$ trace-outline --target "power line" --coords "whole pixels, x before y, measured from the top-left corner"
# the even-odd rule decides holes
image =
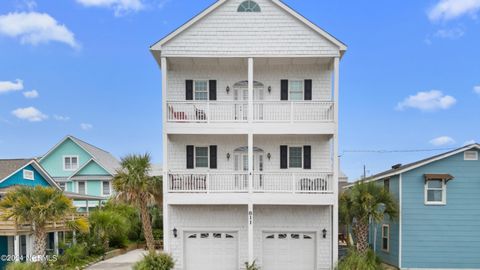
[[[343,150],[342,153],[381,153],[379,154],[388,153],[404,153],[423,152],[446,151],[455,149],[457,148],[436,148],[434,149],[406,149],[386,150],[388,149],[368,150],[365,149],[361,150],[362,149],[356,150]]]

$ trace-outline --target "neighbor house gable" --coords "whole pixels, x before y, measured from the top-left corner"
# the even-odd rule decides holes
[[[152,46],[151,50],[157,58],[161,55],[169,57],[174,56],[271,56],[340,56],[346,49],[345,45],[323,30],[278,0],[259,0],[255,1],[261,7],[261,12],[237,12],[238,7],[244,0],[220,0],[169,35]]]
[[[59,187],[51,177],[41,166],[36,160],[31,160],[31,161],[17,168],[7,176],[1,179],[0,180],[0,188],[3,189],[15,186],[50,186],[59,189]],[[25,170],[29,172],[33,173],[32,178],[27,178],[25,174]]]

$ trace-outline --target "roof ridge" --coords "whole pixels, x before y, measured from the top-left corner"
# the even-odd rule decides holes
[[[69,135],[69,137],[73,139],[88,145],[102,151],[106,153],[111,154],[110,152],[103,149],[92,144],[87,142],[72,135]]]

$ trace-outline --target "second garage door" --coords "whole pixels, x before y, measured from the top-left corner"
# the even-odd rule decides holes
[[[262,270],[315,270],[315,233],[263,233],[263,261]]]
[[[238,233],[212,232],[193,232],[186,234],[186,245],[185,256],[186,270],[238,270]]]

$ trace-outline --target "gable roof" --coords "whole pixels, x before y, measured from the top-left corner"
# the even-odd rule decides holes
[[[44,156],[41,157],[40,161],[42,160],[55,150],[59,146],[65,141],[69,139],[72,141],[84,150],[102,167],[108,172],[112,175],[115,174],[116,169],[119,168],[119,161],[110,153],[102,149],[90,144],[71,135],[68,135],[47,152]]]
[[[70,179],[75,176],[79,173],[91,163],[93,162],[109,173],[112,176],[115,174],[108,171],[110,170],[108,170],[93,158],[92,158],[86,162],[69,176],[67,179]]]
[[[441,160],[446,158],[468,150],[475,149],[480,150],[480,144],[476,143],[474,144],[470,144],[453,150],[424,159],[394,168],[385,171],[366,178],[355,182],[363,181],[368,182],[375,181],[387,178],[393,176],[398,175],[402,173],[410,171],[417,168],[431,163],[436,161]],[[353,184],[346,186],[349,187],[353,185]]]
[[[52,186],[55,188],[60,189],[58,185],[48,173],[43,168],[36,159],[0,159],[0,183],[6,180],[10,177],[24,168],[30,165],[32,165],[37,172],[41,174],[44,179]]]
[[[218,0],[210,6],[205,9],[201,12],[172,32],[167,35],[163,38],[150,46],[150,50],[154,51],[161,50],[161,46],[168,42],[193,25],[211,13],[229,0]],[[324,37],[335,45],[338,46],[342,56],[347,49],[347,46],[342,42],[329,33],[318,26],[284,3],[280,0],[269,0],[294,17],[319,34]]]

